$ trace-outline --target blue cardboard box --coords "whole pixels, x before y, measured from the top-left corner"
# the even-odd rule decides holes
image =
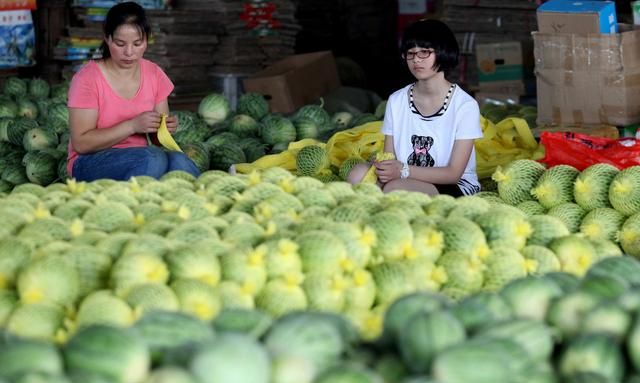
[[[614,1],[579,1],[557,0],[550,0],[543,4],[537,9],[538,31],[544,33],[576,33],[580,34],[593,33],[602,33],[606,34],[618,32],[618,26]]]

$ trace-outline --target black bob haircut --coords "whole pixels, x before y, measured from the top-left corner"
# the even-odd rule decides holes
[[[435,60],[433,69],[447,73],[458,65],[459,57],[459,46],[454,34],[448,26],[441,21],[432,19],[422,19],[409,25],[404,31],[400,48],[400,52],[403,58],[409,49],[417,47],[431,49],[435,50]]]
[[[148,39],[150,32],[150,26],[144,8],[135,2],[129,1],[120,3],[119,3],[110,8],[106,16],[103,27],[104,38],[112,37],[119,26],[126,25],[131,25],[137,28],[144,39]],[[111,55],[105,41],[103,41],[100,48],[103,58],[109,58]]]

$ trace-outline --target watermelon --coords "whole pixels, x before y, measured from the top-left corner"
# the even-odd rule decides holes
[[[609,189],[609,200],[613,208],[626,216],[630,216],[640,211],[640,165],[637,165],[628,167],[616,174],[611,183]]]
[[[54,129],[57,133],[61,133],[66,130],[68,130],[69,122],[69,114],[68,109],[65,103],[54,103],[50,105],[47,115],[47,124]]]
[[[249,115],[257,121],[261,120],[264,117],[269,113],[269,105],[267,100],[260,94],[256,93],[249,92],[241,95],[238,100],[237,109],[237,113]]]
[[[231,111],[230,105],[228,99],[223,94],[211,93],[203,98],[200,102],[198,108],[198,113],[204,120],[208,126],[212,126],[225,120],[229,115]]]
[[[161,311],[147,312],[134,324],[133,329],[144,341],[151,351],[152,361],[157,362],[161,362],[166,353],[187,346],[194,346],[214,339],[214,330],[204,322],[190,315],[178,312]]]
[[[174,140],[181,146],[190,143],[200,143],[204,141],[211,135],[210,128],[201,126],[195,124],[190,128],[181,130],[176,132],[173,136]]]
[[[66,104],[66,102],[68,98],[68,92],[70,83],[68,82],[64,82],[56,84],[55,84],[51,86],[50,93],[51,99],[53,99]]]
[[[0,141],[4,142],[8,141],[8,133],[10,129],[11,131],[13,124],[13,118],[11,117],[0,117]],[[0,104],[0,112],[1,114],[1,109],[2,107]]]
[[[57,135],[54,131],[38,127],[39,128],[32,128],[25,132],[22,143],[25,150],[30,151],[41,150],[47,148],[51,148],[56,147],[58,143],[58,139]]]
[[[18,107],[17,103],[10,99],[6,100],[0,100],[0,118],[5,117],[13,118],[17,116],[18,112]]]
[[[48,118],[49,108],[52,103],[53,102],[49,99],[37,99],[34,101],[37,107],[37,112],[38,120],[40,124],[45,124],[48,120]]]
[[[185,130],[189,130],[193,128],[197,121],[200,117],[196,113],[188,111],[179,110],[172,113],[178,120],[178,127],[175,133]]]
[[[242,138],[238,143],[242,149],[245,155],[247,162],[253,162],[258,159],[266,155],[266,145],[262,141],[257,138],[251,137]]]
[[[4,84],[3,89],[3,94],[15,97],[26,96],[28,89],[28,83],[23,79],[13,76],[8,78],[7,78]]]
[[[17,112],[17,116],[32,119],[36,119],[38,116],[38,108],[36,103],[28,99],[24,98],[20,98],[17,102],[18,109]]]
[[[10,379],[16,378],[26,373],[31,373],[38,372],[42,373],[59,374],[63,372],[64,368],[61,355],[53,344],[38,341],[28,340],[17,340],[4,345],[0,346],[0,377]]]
[[[15,119],[12,128],[8,129],[8,133],[7,137],[9,142],[17,146],[23,146],[23,142],[25,133],[30,130],[39,127],[37,121],[33,120],[22,117]]]
[[[293,122],[287,118],[277,114],[269,114],[261,120],[263,127],[261,135],[264,142],[271,145],[278,143],[287,143],[295,141],[297,132]]]
[[[50,91],[50,87],[49,83],[45,80],[38,78],[34,78],[29,81],[28,89],[28,93],[32,98],[37,99],[45,99],[49,97]]]
[[[403,359],[411,371],[421,373],[430,371],[432,361],[435,356],[447,347],[463,342],[466,337],[466,332],[462,323],[450,312],[446,310],[438,310],[429,313],[419,312],[411,316],[400,330],[398,341],[398,346]]]
[[[294,125],[296,129],[296,138],[299,140],[310,138],[317,138],[319,135],[319,126],[315,121],[308,117],[300,117],[294,120]]]
[[[190,370],[199,383],[210,383],[225,382],[232,383],[236,382],[269,383],[271,372],[270,357],[264,347],[256,340],[244,334],[228,333],[218,336],[214,341],[206,342],[200,346],[190,362]],[[252,363],[246,363],[249,359]]]
[[[206,145],[210,147],[215,146],[223,146],[229,143],[235,144],[240,141],[240,137],[234,133],[229,131],[225,131],[211,135],[206,141]]]
[[[231,165],[238,163],[246,163],[246,157],[241,147],[236,143],[228,143],[224,145],[216,145],[210,146],[209,152],[210,156],[210,168],[213,169],[228,171]]]
[[[209,169],[210,162],[209,151],[204,143],[188,143],[182,146],[183,152],[193,161],[201,172],[203,172]]]
[[[1,176],[3,180],[12,184],[13,185],[17,185],[29,182],[29,178],[27,176],[25,168],[19,163],[14,164],[10,164],[6,165],[3,171]]]
[[[322,170],[327,168],[330,164],[329,154],[327,152],[324,147],[317,145],[308,145],[299,150],[296,156],[296,162],[297,174],[300,176],[313,176],[317,174]]]
[[[324,102],[321,98],[321,104],[319,105],[311,104],[305,105],[298,109],[294,115],[293,119],[296,120],[301,118],[305,118],[313,121],[316,125],[320,127],[328,125],[331,123],[331,117],[328,113],[323,107]]]
[[[237,114],[231,119],[229,127],[229,132],[233,133],[240,137],[255,137],[259,136],[260,127],[258,122],[252,117],[248,115],[244,114]]]
[[[599,374],[613,382],[621,382],[624,374],[624,358],[618,345],[616,340],[604,334],[586,334],[571,340],[566,348],[560,357],[559,366],[559,371],[562,376],[567,377],[577,373],[595,373]]]
[[[31,152],[32,154],[27,161],[25,167],[26,175],[29,181],[39,185],[47,185],[58,179],[58,167],[59,161],[47,152],[41,151]]]
[[[95,325],[83,329],[74,335],[64,348],[64,358],[69,373],[83,372],[101,375],[114,383],[135,383],[143,381],[147,376],[150,366],[150,354],[145,342],[134,330],[119,329],[102,325]]]

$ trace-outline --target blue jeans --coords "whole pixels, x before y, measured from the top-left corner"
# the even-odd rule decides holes
[[[168,172],[175,170],[180,170],[190,173],[196,177],[200,176],[200,171],[192,160],[182,152],[169,151],[153,146],[145,147],[117,148],[107,149],[93,153],[79,155],[73,164],[72,177],[79,181],[93,181],[99,179],[127,180],[134,176],[150,176],[157,179]]]

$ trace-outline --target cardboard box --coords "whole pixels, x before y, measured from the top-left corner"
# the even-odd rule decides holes
[[[479,83],[487,82],[506,81],[521,81],[524,75],[523,66],[523,55],[522,46],[519,41],[504,42],[485,44],[476,44],[476,55],[478,70],[478,77]]]
[[[525,88],[523,80],[524,76],[522,44],[518,41],[509,41],[496,43],[480,44],[476,44],[476,57],[478,72],[478,83],[480,91],[493,94],[520,95],[524,94]]]
[[[269,100],[271,112],[291,113],[304,105],[315,101],[320,97],[339,87],[340,82],[334,57],[331,51],[316,52],[289,56],[248,77],[243,80],[244,91],[259,93]]]
[[[563,34],[533,33],[534,45],[535,69],[537,85],[538,124],[604,124],[621,126],[640,122],[640,29],[631,29],[621,33],[613,34]]]
[[[544,33],[618,33],[615,2],[611,1],[581,1],[551,0],[538,7],[537,11],[538,31]]]
[[[480,83],[478,88],[480,92],[495,94],[516,95],[523,95],[526,93],[525,88],[525,83],[522,81],[500,81],[496,82],[488,82]]]

